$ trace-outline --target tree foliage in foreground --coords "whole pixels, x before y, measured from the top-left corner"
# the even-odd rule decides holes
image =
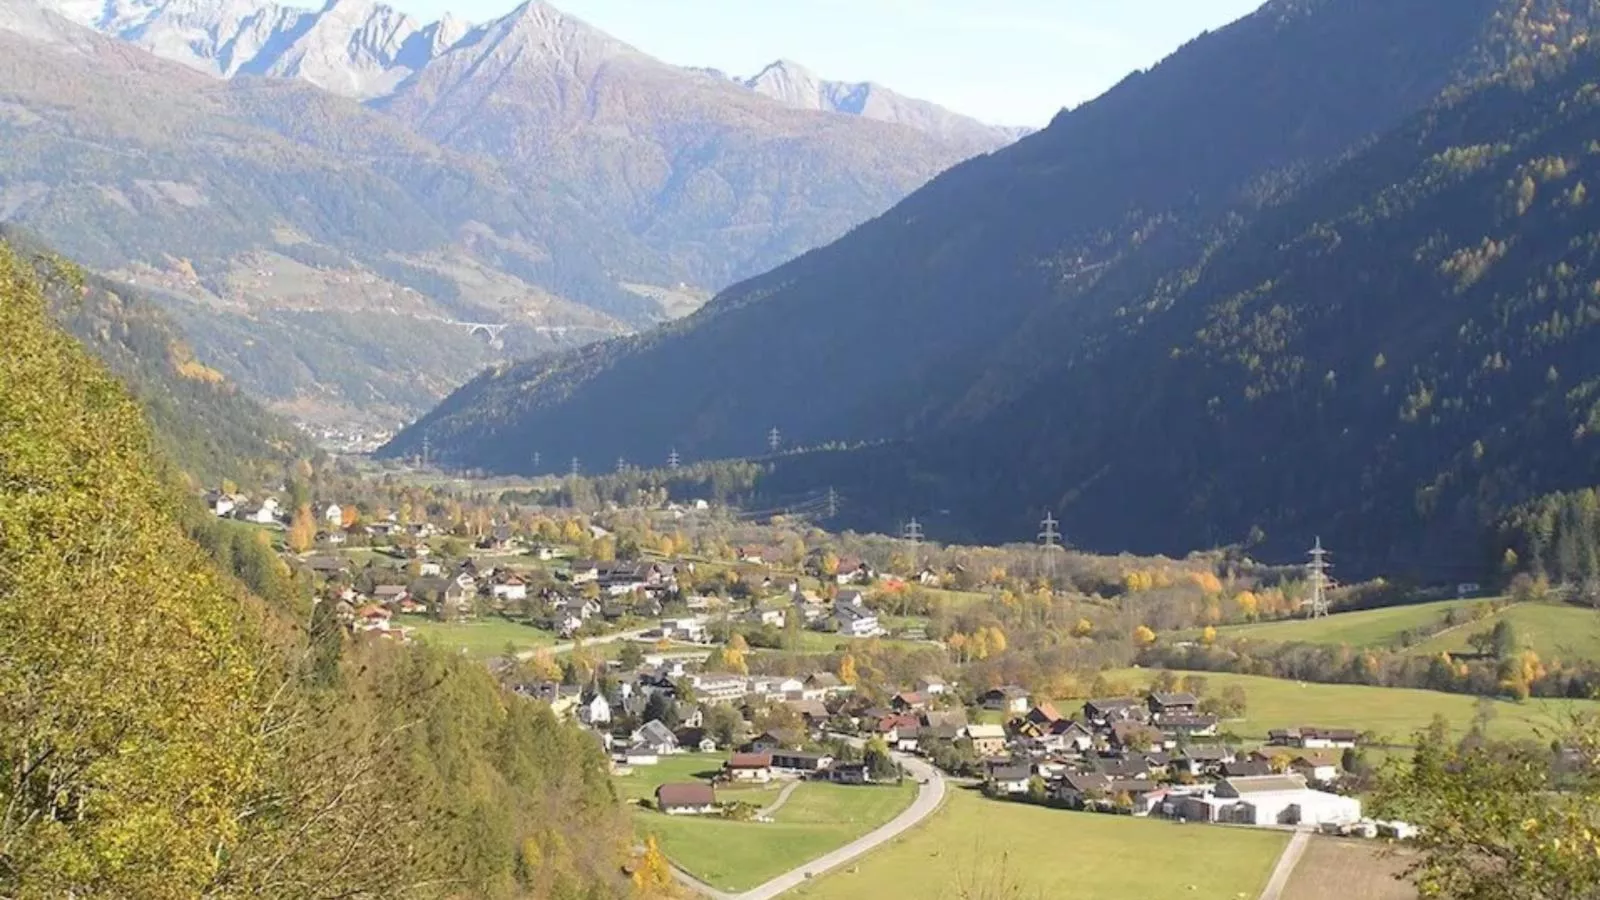
[[[1452,747],[1442,721],[1436,724],[1418,738],[1418,747],[1409,767],[1391,769],[1384,778],[1376,801],[1383,813],[1421,827],[1415,844],[1421,853],[1406,871],[1424,897],[1457,900],[1579,900],[1600,895],[1600,779],[1595,776],[1600,757],[1600,723],[1577,723],[1553,766],[1549,747],[1500,745],[1468,740]]]
[[[287,582],[267,604],[252,596],[184,533],[182,501],[156,457],[138,405],[72,341],[49,324],[34,272],[8,249],[0,248],[0,326],[11,343],[0,361],[0,896],[11,898],[224,898],[533,897],[584,900],[637,894],[620,872],[628,853],[627,828],[609,788],[604,758],[587,736],[554,720],[547,708],[501,693],[481,665],[423,649],[347,644],[330,617],[311,611],[312,641],[298,624],[307,620]],[[229,543],[232,573],[268,585],[277,577],[255,547]]]

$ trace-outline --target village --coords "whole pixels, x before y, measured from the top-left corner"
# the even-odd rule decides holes
[[[638,803],[666,816],[763,817],[740,797],[749,787],[805,781],[866,787],[905,779],[907,757],[931,763],[957,783],[998,802],[1019,802],[1080,812],[1275,828],[1296,827],[1362,837],[1406,837],[1406,824],[1367,819],[1346,772],[1363,739],[1356,730],[1285,722],[1257,745],[1223,739],[1223,712],[1243,698],[1209,698],[1179,688],[1065,703],[1014,684],[988,685],[931,672],[906,683],[872,683],[851,670],[751,675],[720,664],[752,652],[746,633],[802,633],[839,644],[890,636],[872,593],[907,580],[934,584],[942,575],[929,568],[898,578],[851,557],[822,566],[809,556],[796,576],[768,565],[760,548],[736,548],[732,555],[747,574],[731,591],[684,590],[706,564],[689,559],[573,559],[570,548],[529,539],[505,525],[491,526],[456,558],[434,549],[443,530],[427,522],[403,524],[388,519],[352,526],[338,503],[319,505],[317,549],[295,560],[319,582],[319,596],[355,636],[409,642],[433,624],[515,617],[561,641],[486,659],[507,690],[543,703],[592,732],[612,761],[613,774],[623,778],[683,754],[719,755],[721,765],[690,780],[664,781]],[[256,523],[282,523],[276,505],[210,495],[213,513]],[[341,551],[350,540],[393,542],[360,565]],[[587,647],[596,658],[586,668],[560,663],[558,657]],[[607,530],[590,524],[585,539],[611,540]],[[903,638],[940,646],[909,628]]]

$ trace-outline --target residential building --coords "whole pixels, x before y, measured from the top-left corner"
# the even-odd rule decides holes
[[[1024,762],[1010,761],[986,766],[985,784],[992,793],[999,795],[1019,795],[1027,793],[1032,774],[1031,766]]]
[[[704,622],[697,617],[661,619],[660,628],[663,638],[696,643],[704,642],[707,637],[707,630]]]
[[[1030,705],[1030,693],[1025,689],[1016,685],[1008,685],[988,690],[978,698],[982,708],[1020,715],[1028,712]]]
[[[579,704],[578,711],[578,717],[581,722],[591,725],[602,725],[610,723],[612,717],[610,703],[603,695],[597,693],[588,702]]]
[[[1147,715],[1146,706],[1134,698],[1105,698],[1088,700],[1084,705],[1083,711],[1085,720],[1092,726],[1099,728],[1109,727],[1115,721],[1143,721]]]
[[[748,693],[749,682],[745,677],[731,674],[698,674],[691,677],[697,698],[703,702],[719,703],[732,702],[740,699]]]
[[[1277,746],[1290,746],[1308,749],[1343,749],[1356,747],[1360,735],[1353,729],[1322,728],[1313,726],[1301,726],[1303,727],[1268,731],[1268,743]]]
[[[1198,711],[1199,700],[1194,694],[1186,692],[1151,692],[1146,699],[1150,714],[1158,719],[1168,715],[1191,715]]]
[[[773,768],[778,771],[790,774],[811,775],[824,771],[832,765],[833,757],[823,753],[787,750],[773,750],[770,755]]]
[[[966,735],[972,743],[974,751],[980,758],[998,755],[1005,749],[1007,741],[1004,727],[996,724],[974,724],[966,726]]]
[[[491,594],[495,599],[507,602],[517,602],[525,600],[528,596],[526,583],[520,577],[512,575],[491,586]]]
[[[724,765],[724,772],[729,781],[741,783],[767,783],[773,778],[771,753],[735,753]]]
[[[937,676],[926,676],[917,680],[914,690],[928,697],[941,696],[947,692],[948,686],[944,680]]]
[[[834,619],[840,634],[855,637],[871,637],[883,633],[876,613],[866,607],[859,592],[850,591],[841,593],[835,602],[834,611]]]
[[[341,506],[337,504],[331,503],[324,507],[322,513],[322,517],[325,522],[332,526],[342,526],[344,512]]]
[[[832,764],[823,774],[829,782],[850,785],[863,785],[871,783],[872,779],[869,768],[863,763]]]
[[[662,812],[669,815],[702,815],[714,813],[717,809],[714,789],[711,785],[702,783],[668,783],[658,787],[656,793],[656,806]]]
[[[636,744],[644,745],[661,755],[670,755],[678,752],[678,743],[675,735],[666,725],[659,720],[653,719],[634,731],[631,736],[632,741]]]

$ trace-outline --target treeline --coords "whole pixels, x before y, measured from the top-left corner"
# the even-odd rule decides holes
[[[481,665],[421,649],[353,644],[317,605],[306,619],[301,586],[254,543],[214,525],[185,534],[184,500],[155,461],[153,441],[137,404],[71,340],[49,324],[35,272],[8,249],[0,248],[0,325],[11,344],[0,365],[0,679],[0,896],[104,898],[271,897],[543,897],[579,900],[655,894],[660,883],[630,884],[628,826],[611,793],[599,747],[537,705],[502,693]],[[247,593],[238,578],[263,591],[266,600]]]
[[[1600,494],[1593,487],[1580,490],[1546,495],[1515,510],[1502,522],[1501,535],[1504,552],[1501,562],[1506,570],[1528,569],[1536,576],[1561,584],[1579,586],[1587,595],[1600,596]]]

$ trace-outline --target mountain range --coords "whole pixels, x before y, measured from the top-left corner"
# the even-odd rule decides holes
[[[200,355],[248,389],[303,419],[397,418],[414,413],[495,360],[532,356],[635,330],[691,311],[717,288],[762,271],[837,237],[957,162],[1000,147],[1007,135],[981,129],[943,136],[875,118],[804,110],[657,60],[537,0],[485,24],[421,23],[376,2],[337,0],[317,11],[256,2],[0,0],[0,134],[10,151],[0,163],[0,218],[26,227],[77,260],[148,291],[180,321]]]
[[[1206,35],[1009,148],[956,167],[846,238],[724,292],[691,317],[647,333],[483,374],[395,440],[386,453],[409,454],[426,435],[436,456],[464,466],[528,472],[534,448],[550,461],[765,455],[764,436],[776,426],[794,451],[771,458],[762,503],[774,508],[836,490],[846,525],[885,528],[916,515],[936,537],[999,541],[1032,534],[1039,517],[1053,511],[1086,548],[1173,552],[1236,542],[1292,559],[1320,533],[1349,571],[1479,575],[1485,528],[1500,512],[1532,495],[1594,479],[1593,404],[1600,363],[1590,326],[1600,319],[1584,286],[1600,282],[1585,186],[1598,66],[1585,47],[1600,11],[1590,0],[1274,0],[1233,25]]]

